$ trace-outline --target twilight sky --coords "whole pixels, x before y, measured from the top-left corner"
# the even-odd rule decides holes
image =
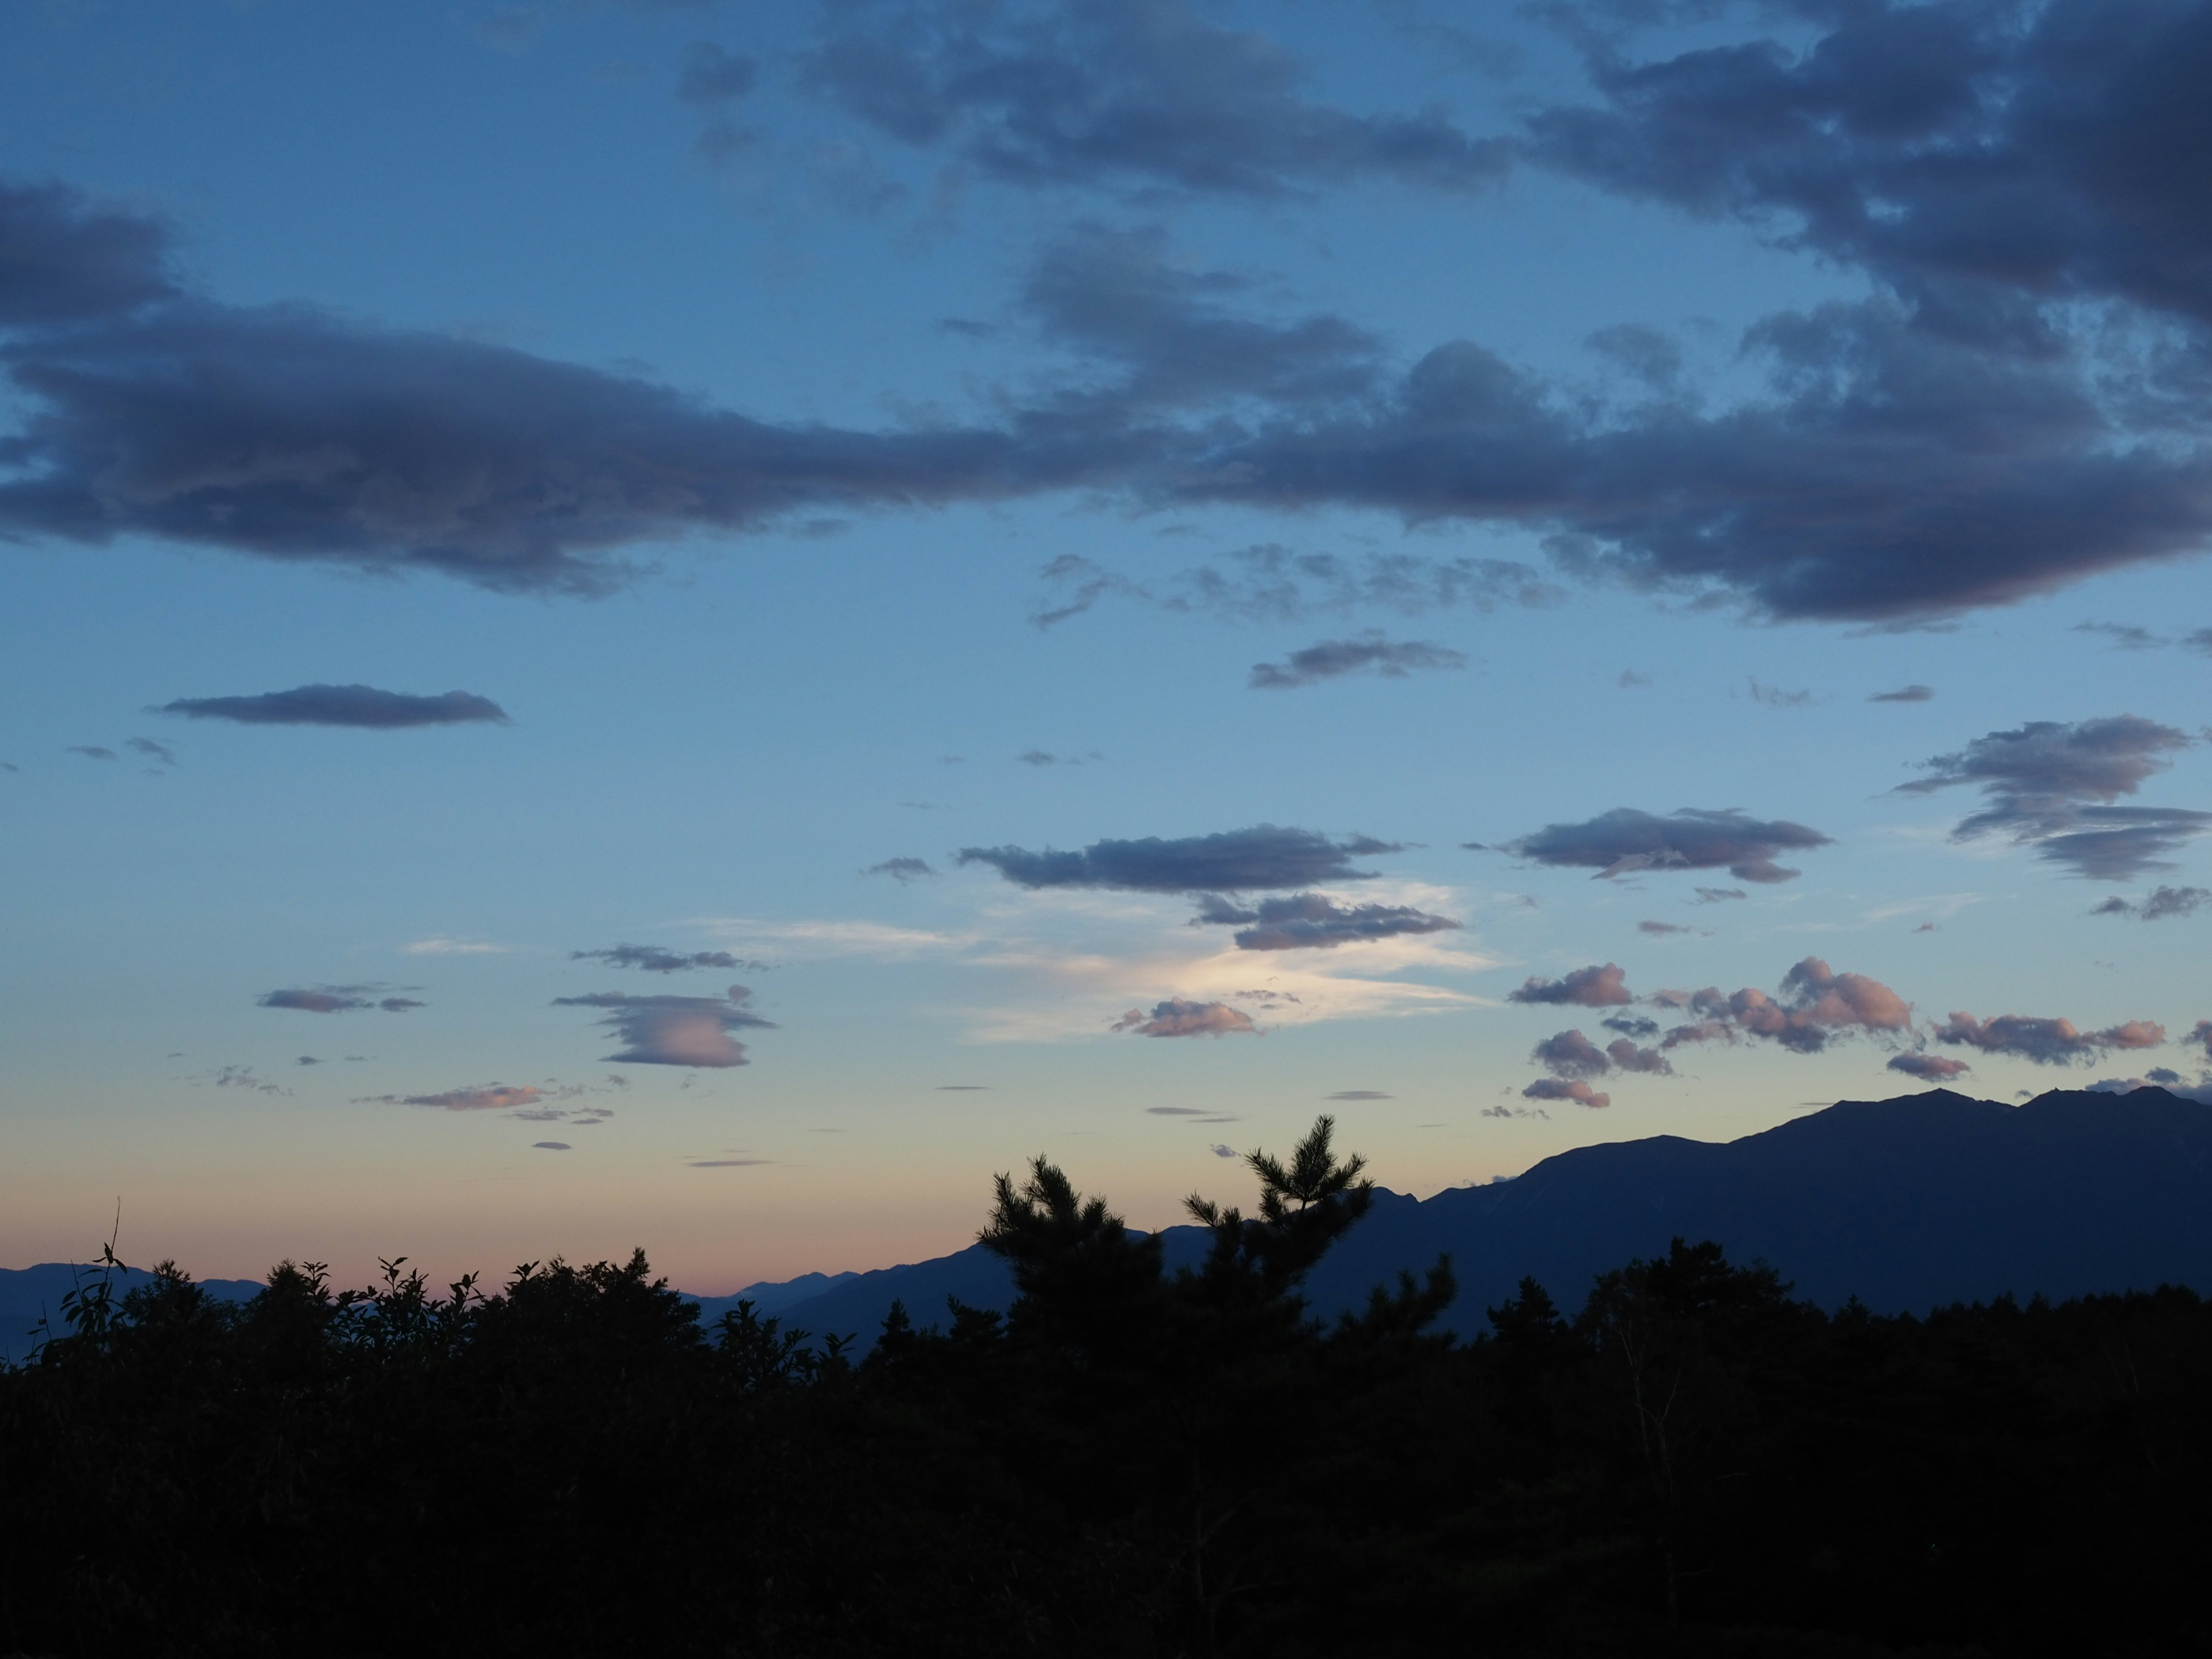
[[[1244,1196],[1231,1152],[1281,1145],[1329,1109],[1387,1186],[1425,1194],[1599,1139],[1741,1135],[1829,1103],[1944,1083],[1994,1098],[2136,1078],[2212,1089],[2212,3],[817,3],[38,0],[0,18],[0,789],[12,853],[0,900],[0,1266],[86,1255],[122,1206],[122,1254],[240,1277],[296,1255],[356,1277],[399,1253],[441,1272],[646,1249],[690,1290],[938,1255],[969,1242],[995,1171],[1042,1150],[1149,1227],[1193,1190]]]

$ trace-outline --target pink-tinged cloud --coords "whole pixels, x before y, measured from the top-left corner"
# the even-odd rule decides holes
[[[1509,1002],[1537,1005],[1565,1005],[1595,1007],[1626,1006],[1634,1000],[1625,986],[1625,971],[1618,965],[1611,963],[1574,969],[1558,981],[1530,976],[1522,987],[1509,994]]]
[[[1657,1048],[1639,1047],[1626,1036],[1617,1038],[1607,1045],[1606,1053],[1615,1066],[1623,1072],[1668,1075],[1674,1074],[1671,1064]]]
[[[2066,1018],[2003,1015],[1982,1022],[1966,1012],[1955,1012],[1935,1030],[1936,1040],[1948,1044],[1971,1047],[1988,1053],[2016,1056],[2039,1064],[2057,1065],[2086,1062],[2109,1050],[2136,1050],[2160,1046],[2166,1039],[2163,1027],[2153,1021],[2134,1020],[2085,1034]]]
[[[732,1067],[748,1064],[745,1046],[728,1035],[736,1029],[771,1028],[773,1024],[748,1010],[751,993],[744,985],[732,985],[724,998],[602,993],[555,1000],[556,1006],[593,1007],[607,1011],[603,1024],[617,1033],[624,1047],[604,1058],[611,1062],[708,1068]]]
[[[1521,1091],[1523,1098],[1540,1100],[1571,1101],[1592,1109],[1603,1109],[1610,1106],[1610,1094],[1595,1090],[1585,1081],[1547,1078],[1536,1079]]]
[[[1906,1075],[1927,1080],[1948,1081],[1972,1069],[1966,1062],[1946,1057],[1915,1051],[1893,1056],[1887,1063],[1887,1068]]]
[[[1224,1003],[1170,999],[1157,1003],[1149,1014],[1139,1009],[1131,1009],[1111,1025],[1110,1029],[1152,1037],[1176,1037],[1203,1035],[1259,1034],[1251,1018]]]
[[[490,1085],[453,1090],[440,1093],[401,1097],[401,1103],[460,1112],[531,1107],[547,1097],[545,1090],[532,1086],[509,1086],[495,1083]]]
[[[1662,991],[1652,1000],[1668,1006],[1687,1009],[1702,1018],[1670,1031],[1662,1046],[1669,1049],[1686,1042],[1734,1039],[1740,1035],[1765,1039],[1799,1053],[1820,1053],[1832,1038],[1856,1031],[1906,1031],[1911,1027],[1911,1006],[1887,986],[1863,975],[1834,972],[1824,960],[1808,956],[1790,969],[1775,996],[1748,987],[1725,997],[1714,987],[1693,993]]]

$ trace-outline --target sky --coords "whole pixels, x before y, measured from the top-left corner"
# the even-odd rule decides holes
[[[238,1278],[312,1258],[356,1281],[399,1255],[440,1274],[646,1251],[689,1291],[925,1258],[971,1242],[996,1172],[1043,1153],[1146,1228],[1175,1223],[1186,1194],[1245,1199],[1239,1153],[1284,1146],[1326,1111],[1386,1187],[1425,1196],[1607,1139],[1749,1134],[1832,1103],[1949,1085],[1993,1100],[2149,1080],[2212,1098],[2212,4],[1860,1],[1466,7],[1389,0],[733,3],[33,0],[0,17],[0,798],[12,851],[0,896],[0,1264],[84,1258],[119,1224],[119,1254]]]

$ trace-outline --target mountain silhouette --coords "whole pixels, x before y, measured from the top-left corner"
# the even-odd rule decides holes
[[[1804,1297],[1833,1309],[1854,1297],[1876,1313],[1920,1313],[1955,1302],[2075,1296],[2181,1284],[2212,1292],[2212,1108],[2148,1087],[2126,1095],[2055,1090],[2018,1107],[1939,1089],[1881,1101],[1849,1101],[1727,1144],[1662,1136],[1579,1148],[1542,1161],[1519,1177],[1419,1199],[1378,1189],[1371,1211],[1316,1269],[1304,1287],[1314,1312],[1326,1318],[1363,1305],[1371,1287],[1449,1253],[1461,1290],[1442,1323],[1466,1336],[1486,1328],[1486,1308],[1508,1301],[1522,1275],[1534,1276],[1567,1311],[1580,1307],[1595,1277],[1634,1257],[1663,1256],[1673,1237],[1719,1242],[1733,1261],[1766,1261]],[[1013,1293],[1004,1262],[976,1246],[932,1261],[859,1274],[822,1293],[782,1304],[786,1326],[854,1336],[868,1346],[895,1298],[919,1324],[945,1322],[947,1295],[972,1306],[1004,1310]],[[1203,1254],[1205,1230],[1181,1225],[1162,1234],[1170,1270]]]
[[[46,1337],[40,1321],[47,1322],[53,1335],[66,1335],[69,1328],[64,1318],[63,1297],[75,1287],[96,1282],[102,1270],[100,1265],[52,1262],[17,1269],[0,1269],[0,1361],[22,1364]],[[202,1282],[204,1288],[218,1301],[245,1302],[264,1289],[259,1281],[210,1279]],[[143,1268],[125,1268],[116,1273],[111,1284],[118,1303],[126,1292],[150,1282],[153,1274]]]

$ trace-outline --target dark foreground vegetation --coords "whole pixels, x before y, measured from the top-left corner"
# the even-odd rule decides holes
[[[2189,1291],[1947,1310],[1923,1320],[1825,1313],[1706,1243],[1602,1275],[1571,1322],[1530,1281],[1471,1345],[1425,1333],[1453,1291],[1448,1265],[1377,1292],[1365,1313],[1323,1330],[1303,1314],[1297,1285],[1368,1201],[1358,1161],[1333,1157],[1326,1118],[1285,1164],[1255,1154],[1256,1215],[1192,1202],[1215,1243],[1200,1270],[1165,1275],[1157,1250],[1041,1159],[1020,1184],[1002,1176],[987,1240],[1012,1263],[1021,1296],[1007,1318],[962,1308],[895,1312],[866,1359],[740,1309],[708,1332],[645,1263],[523,1266],[495,1292],[465,1279],[439,1297],[397,1262],[372,1291],[334,1291],[320,1267],[283,1265],[254,1303],[226,1308],[172,1268],[118,1303],[94,1279],[33,1364],[0,1374],[0,1655],[1571,1655],[2176,1654],[2212,1650],[2212,1311]]]

